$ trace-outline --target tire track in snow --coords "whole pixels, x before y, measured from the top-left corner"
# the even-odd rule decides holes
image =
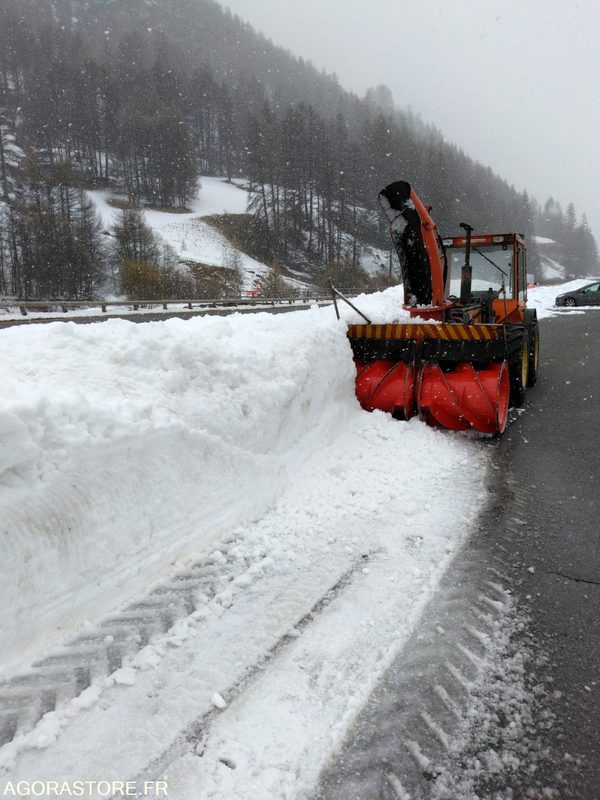
[[[238,554],[239,540],[232,536],[221,541],[212,555],[196,562],[186,569],[163,581],[146,594],[82,632],[71,641],[34,663],[30,671],[18,674],[0,684],[0,747],[32,731],[45,714],[65,707],[92,685],[102,685],[102,680],[112,675],[119,683],[119,673],[144,647],[173,633],[179,623],[199,617],[208,604],[218,601],[223,593],[226,607],[233,605],[225,594],[236,579],[241,579],[241,587],[248,572],[262,573],[263,564],[270,560],[263,555],[253,561],[246,556]],[[289,625],[288,632],[278,639],[245,673],[243,678],[223,693],[228,702],[237,697],[286,645],[296,640],[306,628],[350,583],[355,574],[367,565],[377,551],[359,555],[328,590],[304,613]],[[155,774],[160,777],[165,766],[175,757],[195,749],[211,722],[216,709],[201,716],[177,735],[173,742],[141,775],[146,779]]]
[[[213,555],[201,560],[157,585],[148,593],[130,603],[121,610],[83,631],[70,641],[33,663],[32,669],[0,682],[0,747],[14,738],[33,729],[45,713],[59,709],[78,696],[94,682],[113,674],[128,660],[159,636],[168,634],[176,623],[191,615],[216,598],[230,583],[253,567],[255,571],[263,559],[252,562],[247,558],[236,554],[237,538],[223,541]]]
[[[298,619],[284,635],[267,650],[262,658],[249,668],[243,678],[221,694],[227,705],[240,696],[250,685],[286,647],[297,640],[305,630],[330,604],[334,602],[351,583],[354,576],[368,564],[377,553],[373,552],[361,555],[302,617]],[[195,720],[183,731],[179,732],[172,742],[159,757],[155,759],[141,772],[128,779],[141,785],[146,781],[150,782],[162,779],[168,767],[172,762],[188,753],[194,753],[201,756],[211,723],[221,712],[221,708],[215,707]]]
[[[232,449],[218,437],[207,433],[190,433],[178,425],[138,436],[128,435],[101,448],[77,446],[71,450],[69,467],[61,471],[51,471],[47,481],[29,493],[5,492],[0,508],[5,564],[14,564],[14,569],[6,569],[3,590],[4,607],[2,620],[5,668],[28,659],[51,648],[60,630],[74,632],[86,621],[108,613],[142,592],[165,573],[182,551],[196,554],[252,514],[260,515],[277,492],[279,484],[276,467],[263,463],[265,481],[271,476],[271,484],[262,500],[245,511],[246,501],[236,499],[251,485],[248,476],[257,463],[241,450],[234,450],[236,465],[232,466]],[[206,512],[198,502],[198,492],[209,494],[213,506]],[[177,481],[178,506],[170,502],[169,481]],[[189,549],[200,531],[203,535],[202,548]],[[199,463],[211,477],[204,480]],[[147,487],[152,486],[152,498],[146,498]],[[101,501],[94,495],[99,486]],[[127,526],[127,536],[118,535]]]
[[[368,796],[387,800],[431,800],[435,798],[492,796],[509,786],[536,798],[558,797],[557,790],[540,782],[540,764],[548,768],[551,758],[542,743],[543,732],[555,724],[544,688],[529,674],[535,662],[531,636],[513,598],[509,551],[498,542],[525,533],[519,514],[505,515],[505,509],[527,508],[528,496],[509,481],[482,515],[505,522],[492,539],[482,521],[478,534],[465,545],[440,583],[440,591],[430,603],[418,627],[359,716],[342,749],[324,770],[313,800],[362,800]]]

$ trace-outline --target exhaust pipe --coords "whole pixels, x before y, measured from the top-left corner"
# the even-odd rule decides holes
[[[472,291],[472,268],[470,264],[471,238],[473,227],[465,223],[460,223],[460,227],[465,230],[466,236],[465,263],[461,271],[461,279],[460,302],[464,305],[468,304],[470,300]]]

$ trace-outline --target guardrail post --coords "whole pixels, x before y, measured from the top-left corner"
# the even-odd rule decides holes
[[[162,304],[163,310],[167,310],[167,304],[166,302]]]
[[[19,306],[21,314],[24,316],[27,316],[27,309],[23,306]]]
[[[63,313],[67,313],[68,311],[67,307],[66,307],[63,305],[61,305],[61,309]]]
[[[136,311],[139,309],[139,305],[137,304],[133,304],[133,310]]]
[[[107,307],[105,303],[101,305],[101,309],[103,313],[106,313],[106,309]]]
[[[191,311],[192,307],[192,303],[190,302],[188,302],[187,306]]]

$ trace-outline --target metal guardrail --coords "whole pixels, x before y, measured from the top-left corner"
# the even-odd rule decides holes
[[[89,301],[67,301],[58,299],[30,300],[15,299],[0,300],[0,310],[9,311],[17,307],[23,316],[27,316],[29,311],[50,311],[58,308],[65,314],[70,310],[100,307],[103,313],[108,313],[107,309],[112,307],[119,308],[131,308],[135,311],[142,309],[151,310],[161,306],[163,310],[168,310],[169,306],[186,308],[190,310],[194,308],[213,308],[239,306],[263,306],[303,304],[314,302],[331,301],[331,296],[314,293],[291,297],[238,297],[202,299],[196,298],[191,299],[129,300],[107,300],[101,299]],[[347,290],[349,294],[357,294],[359,290]]]

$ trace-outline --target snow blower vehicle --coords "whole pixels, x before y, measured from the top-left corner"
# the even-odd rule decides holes
[[[430,215],[431,207],[424,204],[408,182],[398,181],[383,188],[378,199],[390,223],[391,237],[400,262],[404,291],[404,308],[411,322],[374,324],[359,311],[366,323],[348,325],[348,335],[357,371],[355,386],[357,399],[366,411],[381,410],[406,421],[416,414],[431,426],[455,430],[473,430],[487,434],[501,434],[506,427],[509,405],[521,406],[527,388],[536,384],[540,342],[536,311],[526,307],[527,289],[526,247],[524,237],[518,233],[474,234],[472,226],[461,222],[462,235],[441,239]]]

